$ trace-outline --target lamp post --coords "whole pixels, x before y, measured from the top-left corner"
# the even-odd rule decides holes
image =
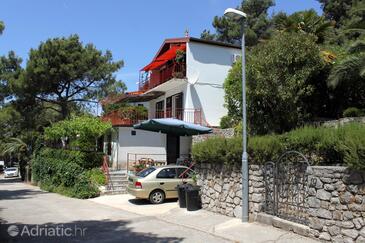
[[[246,111],[247,113],[246,104],[246,93],[245,60],[245,37],[243,32],[242,39],[242,112],[243,116],[242,119],[243,151],[242,158],[242,222],[248,222],[249,218],[248,216],[249,206],[248,177],[248,166],[247,143],[247,120]],[[224,15],[228,17],[232,18],[238,21],[239,20],[248,16],[245,13],[236,9],[229,8],[225,10]]]

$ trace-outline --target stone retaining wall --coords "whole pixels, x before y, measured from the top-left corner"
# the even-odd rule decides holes
[[[345,167],[325,166],[313,166],[308,168],[308,190],[307,205],[309,224],[308,231],[308,236],[324,241],[343,242],[365,242],[365,172],[358,172],[349,170]],[[236,166],[228,166],[213,164],[200,164],[195,168],[198,173],[198,184],[202,189],[202,205],[204,209],[225,215],[235,217],[241,217],[241,169]],[[254,221],[264,211],[265,199],[265,189],[263,173],[263,166],[259,165],[250,165],[249,176],[249,201],[250,221]]]
[[[310,234],[311,237],[318,238],[323,241],[346,242],[365,242],[365,223],[364,219],[365,215],[365,173],[348,170],[346,167],[330,167],[314,166],[308,171],[309,175],[308,206]]]
[[[242,196],[241,169],[237,166],[217,164],[198,164],[195,169],[199,173],[197,184],[201,186],[202,198],[202,207],[207,210],[229,216],[236,217],[241,217]],[[257,213],[261,211],[263,206],[265,189],[264,188],[262,167],[257,165],[250,165],[249,178],[249,191],[250,201],[249,205],[250,213]]]

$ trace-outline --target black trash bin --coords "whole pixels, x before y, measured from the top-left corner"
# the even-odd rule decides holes
[[[178,194],[179,207],[182,208],[186,208],[186,189],[192,186],[189,184],[182,184],[177,186]]]
[[[195,211],[201,209],[201,201],[199,191],[200,193],[200,187],[196,186],[191,186],[187,188],[186,189],[186,207],[188,211]]]

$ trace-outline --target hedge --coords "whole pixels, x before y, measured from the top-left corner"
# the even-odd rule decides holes
[[[299,151],[305,155],[313,165],[346,165],[352,168],[361,169],[365,169],[365,124],[352,123],[338,128],[322,127],[302,127],[281,135],[274,135],[256,136],[248,138],[248,149],[249,159],[251,163],[263,163],[277,160],[280,155],[286,151],[293,150]],[[215,137],[194,145],[192,152],[194,160],[199,163],[205,162],[214,163],[241,163],[242,145],[242,137],[236,137],[227,139],[220,137]]]
[[[102,160],[102,153],[87,153],[79,151],[74,151],[61,149],[43,148],[37,153],[32,161],[32,176],[35,181],[39,183],[41,188],[45,190],[59,193],[65,195],[78,198],[89,198],[99,195],[98,185],[105,184],[105,179],[103,180],[104,175],[100,169],[94,167],[100,167]]]

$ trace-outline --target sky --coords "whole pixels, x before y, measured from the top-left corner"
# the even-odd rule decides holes
[[[110,50],[113,54],[114,60],[124,60],[124,67],[116,73],[117,78],[125,82],[130,92],[136,90],[139,76],[139,70],[150,62],[165,38],[183,37],[187,28],[191,37],[200,37],[201,32],[205,29],[213,29],[211,24],[214,16],[221,16],[226,8],[238,6],[242,0],[104,0],[1,0],[0,20],[4,21],[6,27],[0,39],[0,55],[6,55],[11,49],[23,59],[23,65],[25,65],[30,48],[37,48],[41,42],[50,38],[68,36],[72,34],[78,34],[83,43],[92,43],[100,50]],[[276,0],[276,6],[270,9],[270,13],[282,11],[289,13],[312,8],[321,13],[320,5],[317,0]]]

